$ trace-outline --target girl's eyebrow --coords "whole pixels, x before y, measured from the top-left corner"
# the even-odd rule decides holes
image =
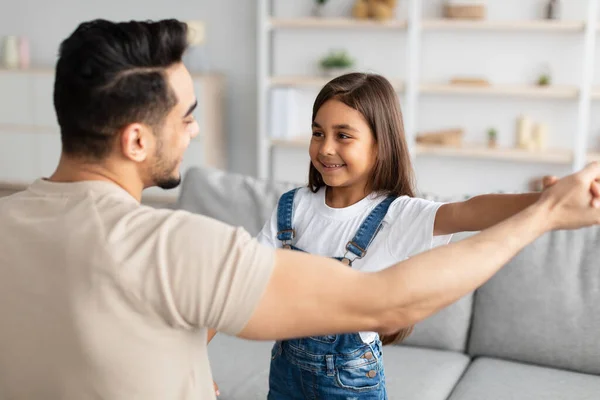
[[[338,124],[333,126],[334,129],[338,129],[349,130],[353,131],[358,132],[358,130],[354,128],[347,124]],[[318,123],[314,122],[312,124],[313,129],[314,128],[322,128]]]

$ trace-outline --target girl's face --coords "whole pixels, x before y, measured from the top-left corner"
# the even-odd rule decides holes
[[[310,143],[309,152],[312,164],[322,176],[326,186],[346,188],[355,187],[362,190],[366,187],[372,171],[375,165],[377,154],[377,144],[368,123],[360,112],[337,100],[329,100],[321,106],[316,115],[312,128],[312,138]]]

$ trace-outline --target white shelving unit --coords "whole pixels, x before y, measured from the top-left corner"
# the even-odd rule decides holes
[[[277,139],[269,137],[268,114],[269,94],[273,88],[319,89],[330,79],[313,76],[274,76],[272,65],[274,56],[272,42],[274,33],[287,30],[320,31],[326,41],[326,31],[339,30],[356,30],[368,35],[370,31],[390,31],[402,36],[405,55],[406,70],[401,79],[394,79],[392,83],[404,96],[402,103],[406,135],[413,157],[445,157],[535,163],[563,166],[571,170],[580,169],[587,161],[600,160],[600,153],[587,152],[587,142],[590,135],[590,105],[593,100],[600,100],[600,87],[593,87],[593,74],[595,59],[596,36],[600,28],[597,23],[599,0],[587,0],[587,9],[581,20],[490,20],[476,21],[422,18],[423,4],[422,0],[407,0],[406,18],[380,23],[373,21],[361,21],[348,18],[287,18],[272,17],[272,0],[258,0],[258,110],[258,148],[259,176],[263,178],[273,177],[272,168],[273,149],[306,149],[308,134],[302,139]],[[580,38],[582,43],[580,57],[583,67],[581,73],[576,75],[572,85],[552,85],[547,87],[519,84],[495,84],[488,86],[459,85],[442,82],[422,82],[421,77],[422,40],[427,33],[436,31],[452,33],[467,32],[501,35],[512,33],[559,36],[564,35]],[[572,147],[567,149],[550,149],[538,152],[507,148],[492,149],[470,145],[459,148],[437,147],[416,145],[414,139],[418,130],[419,109],[423,97],[433,95],[444,98],[475,97],[504,98],[527,101],[559,101],[570,107],[576,107],[576,121],[569,135],[572,140]]]

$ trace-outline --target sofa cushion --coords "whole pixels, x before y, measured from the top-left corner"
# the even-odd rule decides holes
[[[243,340],[218,333],[209,345],[208,352],[213,378],[218,385],[221,393],[219,400],[266,400],[268,391],[268,380],[272,342],[260,342]]]
[[[469,364],[469,358],[461,353],[412,347],[396,346],[385,346],[384,351],[384,361],[388,398],[396,400],[446,400]]]
[[[600,377],[578,373],[487,358],[479,358],[472,363],[452,394],[449,400],[479,400],[483,399],[506,400],[534,399],[539,400],[594,400],[599,398],[600,390]]]
[[[426,319],[416,324],[413,332],[401,345],[416,346],[438,349],[465,352],[466,350],[471,319],[472,311],[472,293],[462,298],[458,301]]]
[[[389,399],[398,399],[441,400],[446,399],[469,364],[469,358],[463,354],[453,352],[394,346],[384,347],[384,359]],[[253,342],[217,334],[209,346],[209,355],[213,376],[221,391],[221,400],[240,400],[265,399],[268,392],[268,377],[272,342]]]
[[[192,167],[187,170],[183,178],[181,189],[176,208],[208,216],[235,226],[242,226],[253,236],[257,235],[274,210],[280,196],[287,191],[298,186],[297,184],[278,182],[271,182],[207,167]]]
[[[481,355],[595,374],[600,374],[600,271],[598,262],[600,255],[600,227],[594,227],[573,231],[557,231],[544,235],[521,252],[476,293],[469,353],[475,356]]]

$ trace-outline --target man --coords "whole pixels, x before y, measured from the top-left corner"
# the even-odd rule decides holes
[[[206,346],[208,328],[250,339],[276,339],[356,331],[395,331],[420,321],[480,286],[523,247],[548,230],[592,225],[600,221],[597,180],[600,168],[595,164],[554,184],[528,209],[496,226],[466,240],[419,255],[379,273],[362,274],[327,258],[259,246],[247,233],[202,216],[179,211],[153,209],[139,204],[143,188],[154,186],[172,188],[180,182],[179,168],[185,149],[199,130],[191,114],[196,104],[191,78],[180,60],[186,46],[186,26],[176,21],[115,23],[99,20],[81,24],[62,44],[56,70],[54,102],[61,130],[63,152],[57,169],[50,178],[37,180],[25,191],[0,201],[0,399],[214,399]]]

